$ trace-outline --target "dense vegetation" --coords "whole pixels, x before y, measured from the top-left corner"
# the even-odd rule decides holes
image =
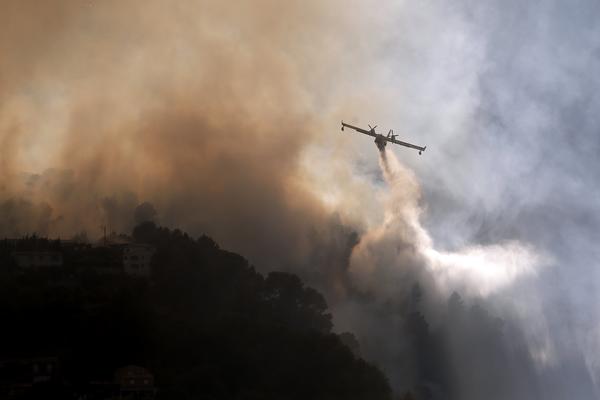
[[[133,239],[139,242],[152,244],[157,250],[152,262],[153,274],[151,279],[129,277],[123,274],[110,274],[89,265],[102,266],[108,255],[93,249],[85,251],[85,257],[66,254],[63,268],[20,272],[5,253],[0,255],[0,317],[3,323],[0,353],[3,357],[53,356],[60,359],[64,384],[73,392],[83,392],[90,381],[110,380],[118,367],[130,364],[144,366],[154,373],[158,389],[157,398],[198,399],[386,399],[391,397],[388,381],[380,371],[354,355],[336,334],[331,333],[332,324],[323,295],[305,286],[297,276],[278,271],[262,276],[241,256],[221,249],[206,235],[196,240],[184,233],[145,223],[135,229]]]

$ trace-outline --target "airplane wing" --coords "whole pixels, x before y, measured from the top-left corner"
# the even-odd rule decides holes
[[[405,142],[394,139],[384,137],[386,141],[396,144],[415,149],[419,150],[419,152],[425,151],[426,147],[426,146],[423,147],[415,145]]]
[[[370,130],[370,131],[342,122],[344,121],[341,122],[343,131],[344,127],[350,128],[355,130],[359,132],[373,137],[377,137],[377,135],[374,130],[375,129]]]

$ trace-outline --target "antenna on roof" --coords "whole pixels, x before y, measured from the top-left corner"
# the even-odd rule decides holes
[[[107,244],[106,227],[107,229],[106,225],[103,225],[100,227],[103,231],[103,241],[105,247]]]

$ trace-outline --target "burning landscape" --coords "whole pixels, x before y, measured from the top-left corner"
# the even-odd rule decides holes
[[[597,22],[600,7],[590,0],[571,5],[548,0],[534,3],[508,2],[303,1],[123,0],[5,0],[0,7],[0,399],[265,399],[522,400],[597,399],[600,394],[600,315],[597,310],[599,216],[597,91],[600,45]]]

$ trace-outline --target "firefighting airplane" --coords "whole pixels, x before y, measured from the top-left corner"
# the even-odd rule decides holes
[[[379,150],[383,151],[388,142],[396,144],[415,149],[419,151],[419,155],[426,150],[426,146],[422,147],[398,140],[395,138],[399,135],[395,135],[391,129],[387,135],[387,136],[382,135],[375,132],[375,129],[377,126],[372,127],[369,125],[370,130],[366,130],[343,122],[341,122],[342,126],[341,129],[343,132],[345,127],[353,129],[359,132],[370,136],[375,137],[375,142]]]

